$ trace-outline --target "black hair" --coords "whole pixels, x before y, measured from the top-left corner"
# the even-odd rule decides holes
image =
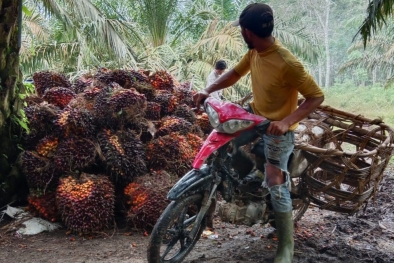
[[[218,60],[215,64],[215,69],[222,70],[226,69],[227,67],[227,65],[225,61],[223,60]]]

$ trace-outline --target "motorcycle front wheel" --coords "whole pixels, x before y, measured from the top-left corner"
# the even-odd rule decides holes
[[[196,194],[187,197],[182,200],[179,200],[171,202],[160,217],[152,231],[149,241],[147,255],[149,263],[179,263],[185,258],[192,249],[200,237],[207,224],[207,219],[204,218],[193,236],[189,238],[189,234],[195,223],[196,216],[200,210],[202,204],[203,196],[202,194]]]

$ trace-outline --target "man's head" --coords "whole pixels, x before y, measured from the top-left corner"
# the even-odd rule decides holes
[[[234,26],[241,26],[242,32],[243,37],[249,48],[253,48],[251,41],[251,33],[257,37],[262,38],[270,37],[273,31],[274,25],[273,11],[271,7],[266,4],[260,3],[255,3],[247,6],[242,12],[238,20],[233,23]]]
[[[223,60],[218,60],[215,64],[215,71],[216,71],[218,75],[220,75],[224,72],[227,67],[227,65],[225,61]]]

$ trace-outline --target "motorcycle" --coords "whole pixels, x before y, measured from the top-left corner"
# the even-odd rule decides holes
[[[203,104],[213,130],[208,136],[192,164],[193,169],[187,173],[172,187],[167,196],[171,202],[159,218],[151,233],[149,242],[147,255],[149,263],[181,263],[193,248],[207,226],[212,226],[213,217],[216,211],[222,221],[234,224],[251,226],[258,223],[275,225],[273,210],[268,189],[261,186],[264,179],[264,155],[258,151],[259,147],[250,147],[265,132],[271,123],[263,117],[250,113],[239,105],[228,102],[222,102],[208,96]],[[303,187],[298,164],[302,161],[295,150],[289,162],[289,171],[292,176],[291,185],[291,195],[293,207],[293,218],[295,222],[300,219],[307,209],[310,201],[307,195],[303,193]],[[250,157],[252,152],[254,159]]]

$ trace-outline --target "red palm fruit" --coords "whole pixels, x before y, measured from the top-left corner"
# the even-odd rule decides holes
[[[30,190],[30,192],[27,199],[28,203],[28,209],[34,216],[38,216],[52,222],[54,222],[58,221],[58,213],[56,203],[56,193],[52,192],[40,193],[40,191],[34,190]]]
[[[184,135],[190,132],[190,131],[192,124],[189,122],[179,117],[171,116],[167,116],[162,119],[160,123],[159,129],[157,130],[157,134],[158,136],[162,136],[167,135],[174,132],[178,132],[180,134]]]
[[[150,82],[156,89],[161,90],[166,90],[172,92],[174,89],[174,80],[172,76],[168,72],[161,70],[163,71],[157,71],[151,75],[149,77]]]
[[[55,171],[55,167],[50,159],[41,156],[35,152],[31,151],[23,151],[20,156],[20,161],[23,173],[25,174],[28,185],[30,188],[34,189],[38,188],[43,189],[51,189],[57,185],[60,175]]]
[[[158,219],[170,201],[166,197],[167,193],[175,182],[175,180],[166,172],[161,170],[161,171],[155,171],[149,174],[136,178],[135,182],[131,183],[124,188],[124,195],[126,199],[126,203],[128,208],[127,217],[129,223],[134,227],[141,229],[149,230],[152,229]]]
[[[60,108],[63,108],[68,105],[68,104],[76,95],[73,91],[68,88],[60,87],[55,87],[46,90],[43,96],[43,99],[49,103],[56,106]]]
[[[197,115],[197,117],[196,124],[199,125],[201,129],[204,133],[205,134],[209,134],[212,130],[213,129],[209,121],[208,115],[205,113],[201,113],[203,114]]]
[[[161,107],[161,115],[162,117],[167,115],[175,111],[176,107],[178,106],[177,99],[171,92],[163,90],[159,90],[161,91],[158,91],[156,96],[153,100],[153,102],[159,103]]]
[[[67,172],[71,171],[80,170],[88,167],[95,163],[95,159],[97,152],[96,147],[92,141],[84,138],[71,137],[61,142],[60,142],[54,154],[53,161],[58,171]]]
[[[33,74],[33,78],[36,92],[39,96],[43,96],[46,90],[55,87],[60,87],[71,88],[71,84],[64,74],[62,74],[54,72],[45,71],[41,71]]]
[[[128,183],[132,181],[135,176],[139,176],[147,172],[147,170],[145,161],[146,157],[144,146],[134,133],[130,131],[114,131],[107,129],[103,129],[97,136],[99,144],[109,172],[117,180],[121,180]]]
[[[81,234],[89,234],[97,232],[107,228],[113,223],[114,217],[114,205],[115,201],[114,192],[114,185],[105,175],[95,175],[83,173],[79,178],[71,176],[61,178],[56,193],[56,203],[63,222],[70,231]]]
[[[181,104],[183,105],[178,105],[173,113],[174,116],[180,117],[184,119],[192,124],[194,124],[197,118],[195,113],[192,111],[190,107],[185,104]]]

